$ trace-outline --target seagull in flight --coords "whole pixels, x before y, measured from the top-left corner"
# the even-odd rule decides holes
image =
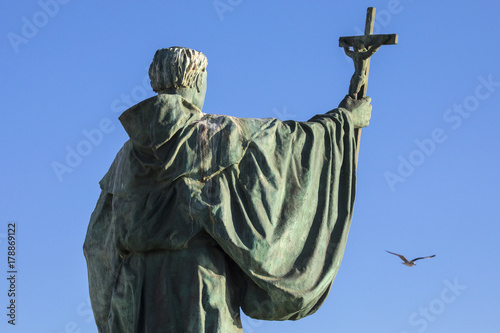
[[[389,253],[397,256],[403,260],[403,264],[409,267],[416,266],[415,261],[422,259],[432,258],[436,256],[437,255],[433,255],[425,257],[419,257],[414,259],[410,261],[406,259],[403,255],[397,254],[389,251],[385,251]]]

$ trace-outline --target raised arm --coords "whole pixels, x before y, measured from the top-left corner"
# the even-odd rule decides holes
[[[344,46],[344,48],[345,54],[351,58],[353,58],[354,54],[354,51],[350,50],[349,46]]]
[[[367,59],[375,53],[376,53],[381,46],[390,39],[390,36],[386,35],[382,35],[376,40],[375,40],[370,48],[364,53],[363,54],[363,59]]]

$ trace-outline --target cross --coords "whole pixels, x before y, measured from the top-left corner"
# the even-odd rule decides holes
[[[367,14],[365,28],[365,32],[363,36],[339,37],[339,47],[344,47],[345,53],[354,60],[355,71],[351,79],[349,90],[349,95],[354,99],[360,99],[366,96],[368,78],[370,63],[370,57],[383,45],[393,45],[398,43],[398,34],[382,34],[372,35],[373,31],[375,19],[375,8],[370,6],[367,10]],[[355,134],[357,146],[356,151],[356,166],[358,160],[361,129],[356,129]]]

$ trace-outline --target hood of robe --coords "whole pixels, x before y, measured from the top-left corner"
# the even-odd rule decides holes
[[[201,110],[191,103],[178,95],[160,94],[141,102],[126,110],[119,118],[130,139],[124,145],[117,155],[111,167],[100,183],[102,189],[110,193],[139,193],[150,192],[169,185],[175,179],[188,174],[199,173],[199,168],[195,167],[198,161],[193,153],[196,143],[192,141],[193,133],[196,129],[194,124],[204,116]]]

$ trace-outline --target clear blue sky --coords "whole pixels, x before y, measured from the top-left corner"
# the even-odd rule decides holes
[[[2,151],[0,198],[0,332],[97,332],[89,307],[86,265],[82,251],[87,225],[100,191],[98,183],[127,137],[117,118],[128,107],[153,94],[145,75],[156,49],[178,45],[200,50],[208,56],[208,91],[204,112],[243,117],[272,117],[303,120],[336,107],[347,91],[353,65],[338,46],[338,37],[358,34],[363,28],[367,6],[377,7],[376,33],[399,33],[399,46],[384,46],[372,59],[368,94],[373,100],[372,124],[362,133],[355,212],[344,259],[328,300],[316,314],[296,322],[265,322],[243,319],[245,333],[289,332],[395,333],[432,332],[499,332],[500,278],[498,264],[500,226],[499,161],[500,87],[498,1],[433,1],[427,0],[341,1],[253,1],[245,0],[133,1],[107,2],[67,0],[18,1],[2,2],[0,14],[0,108],[4,119],[1,133]],[[7,226],[13,220],[16,224],[16,328],[8,324]],[[436,258],[418,262],[417,267],[407,268],[385,250],[402,253],[411,258],[437,253]],[[86,135],[96,129],[103,134],[90,141]],[[66,166],[56,172],[53,165]]]

